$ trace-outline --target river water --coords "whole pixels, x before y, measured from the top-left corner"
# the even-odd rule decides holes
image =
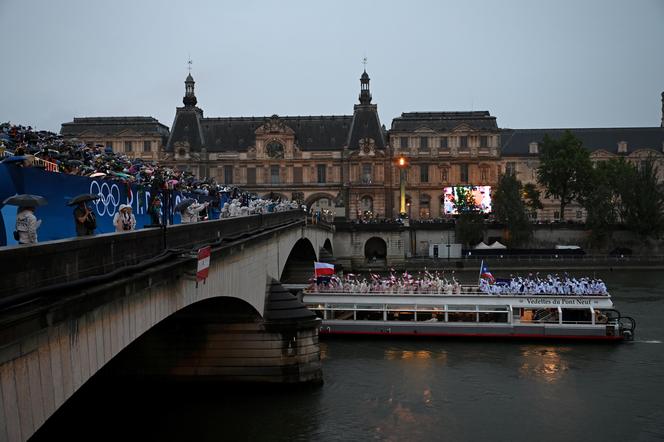
[[[660,271],[596,272],[606,281],[618,310],[637,319],[636,340],[622,344],[591,343],[533,343],[508,341],[381,339],[327,339],[322,341],[324,385],[316,387],[292,388],[126,385],[112,385],[105,381],[90,382],[42,428],[35,440],[95,440],[101,438],[119,440],[235,441],[252,440],[281,441],[345,441],[368,440],[408,441],[508,440],[513,441],[641,441],[664,440],[664,288]]]

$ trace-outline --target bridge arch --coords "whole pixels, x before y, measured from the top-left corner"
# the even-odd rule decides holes
[[[331,255],[333,255],[333,249],[332,244],[329,238],[327,238],[324,243],[323,245],[323,249],[324,249]]]
[[[316,250],[308,238],[301,238],[293,245],[280,276],[280,281],[286,283],[306,283],[313,274],[313,270],[314,262],[318,260]]]
[[[383,260],[386,259],[387,253],[387,245],[385,241],[381,238],[377,237],[370,237],[366,242],[364,248],[365,259],[379,259]]]

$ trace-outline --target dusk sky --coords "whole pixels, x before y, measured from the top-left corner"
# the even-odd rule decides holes
[[[389,129],[392,119],[403,112],[487,110],[497,117],[499,127],[524,128],[659,126],[664,88],[664,0],[451,1],[235,1],[194,1],[0,0],[0,29],[3,35],[2,92],[0,103],[0,120],[59,132],[60,124],[82,116],[152,116],[170,127],[183,95],[188,56],[192,58],[198,104],[209,117],[285,115],[350,115],[358,98],[363,57],[367,56],[373,102],[377,104],[381,120]]]

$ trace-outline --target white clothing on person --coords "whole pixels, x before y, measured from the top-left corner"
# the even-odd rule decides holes
[[[181,224],[190,223],[194,223],[199,221],[199,213],[206,208],[208,204],[193,203],[188,206],[185,210],[181,212]]]
[[[37,230],[41,224],[41,220],[37,220],[32,210],[24,208],[17,213],[16,224],[16,229],[19,234],[19,244],[35,244],[38,242],[37,235]]]
[[[128,211],[124,211],[124,209],[131,209],[131,206],[122,204],[119,208],[118,212],[114,216],[113,220],[113,224],[115,227],[115,231],[119,232],[135,230],[136,224],[136,219],[133,213]]]

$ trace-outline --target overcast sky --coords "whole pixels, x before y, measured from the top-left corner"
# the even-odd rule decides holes
[[[499,127],[526,128],[659,126],[661,119],[661,93],[664,89],[664,0],[613,0],[359,1],[242,1],[0,0],[0,31],[3,43],[3,60],[1,70],[0,120],[56,131],[75,116],[152,116],[170,127],[183,94],[189,54],[192,60],[198,102],[206,116],[323,115],[351,114],[359,93],[362,58],[367,56],[373,102],[377,103],[381,120],[389,129],[392,119],[407,111],[443,111],[488,110],[497,117]]]

